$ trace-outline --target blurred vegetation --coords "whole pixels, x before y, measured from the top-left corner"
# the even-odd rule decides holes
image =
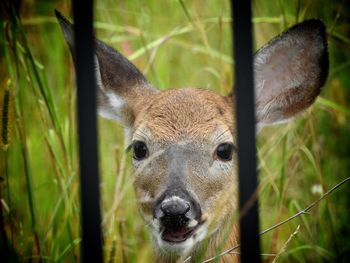
[[[75,105],[76,97],[72,60],[53,12],[55,7],[70,18],[71,1],[17,1],[16,8],[8,8],[1,2],[0,69],[0,90],[1,100],[0,203],[1,258],[10,258],[10,262],[75,262],[80,260],[79,192]],[[265,229],[298,212],[350,174],[350,6],[344,1],[311,0],[307,1],[275,1],[254,1],[253,18],[257,48],[289,26],[308,18],[317,17],[326,22],[329,45],[330,69],[328,80],[315,104],[300,117],[288,124],[265,128],[258,137],[258,150],[260,173],[260,207],[261,229]],[[226,95],[232,87],[232,51],[229,1],[180,0],[156,1],[125,1],[97,0],[95,4],[95,28],[98,37],[119,50],[141,69],[152,83],[162,89],[173,87],[196,86],[214,90]],[[137,211],[132,185],[133,180],[129,158],[124,151],[123,128],[114,122],[99,119],[100,156],[105,262],[152,262],[152,251],[147,231]],[[306,214],[262,236],[262,251],[265,262],[348,262],[350,255],[350,188],[347,183]]]

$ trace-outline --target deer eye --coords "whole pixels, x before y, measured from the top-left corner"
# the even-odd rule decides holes
[[[233,144],[229,143],[222,143],[217,147],[215,155],[216,155],[216,158],[220,159],[222,161],[228,161],[232,160],[232,156],[234,147]]]
[[[145,143],[141,141],[135,141],[132,146],[133,150],[133,158],[136,160],[141,160],[147,157],[148,153],[148,149]]]

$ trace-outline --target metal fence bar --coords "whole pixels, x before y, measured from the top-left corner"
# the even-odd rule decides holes
[[[238,148],[239,191],[240,223],[241,255],[241,262],[249,263],[256,262],[260,262],[260,247],[258,234],[259,230],[258,205],[256,193],[257,187],[256,162],[255,125],[253,68],[252,34],[251,25],[251,1],[247,0],[231,0],[231,13],[233,16],[233,38],[235,69],[235,85],[237,124]]]
[[[93,17],[93,0],[81,1],[74,0],[73,3],[73,13],[75,26],[74,30],[76,69],[76,73],[78,105],[78,121],[79,143],[80,169],[81,195],[81,210],[82,244],[81,250],[82,258],[82,262],[91,262],[98,263],[102,262],[102,244],[99,183],[98,170],[97,124],[96,107],[96,82],[95,78],[93,50],[94,46],[92,21]]]

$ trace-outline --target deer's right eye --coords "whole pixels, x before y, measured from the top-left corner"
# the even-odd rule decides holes
[[[135,141],[132,146],[133,148],[133,158],[136,160],[141,160],[147,157],[148,155],[148,149],[145,143],[141,141]]]

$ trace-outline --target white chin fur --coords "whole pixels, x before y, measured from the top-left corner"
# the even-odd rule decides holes
[[[204,225],[200,225],[191,236],[184,241],[180,243],[173,243],[165,241],[162,238],[162,232],[160,232],[155,229],[152,230],[153,239],[157,249],[160,253],[165,254],[175,254],[181,256],[185,256],[189,254],[193,249],[195,245],[202,241],[206,236],[207,232],[207,227]]]

